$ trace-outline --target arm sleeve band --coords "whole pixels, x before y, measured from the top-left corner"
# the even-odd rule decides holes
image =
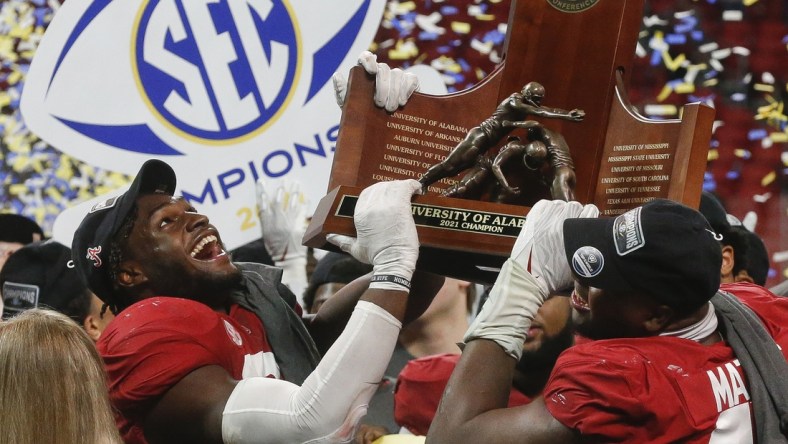
[[[357,424],[367,411],[368,403],[375,392],[391,357],[402,324],[392,315],[376,305],[365,301],[359,301],[345,329],[301,387],[285,381],[259,377],[245,379],[239,382],[231,394],[223,411],[222,434],[225,443],[320,443],[351,442]]]

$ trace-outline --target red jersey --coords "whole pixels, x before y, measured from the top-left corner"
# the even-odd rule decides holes
[[[97,345],[108,372],[110,398],[116,410],[116,419],[123,438],[127,443],[145,443],[142,427],[142,422],[148,412],[165,392],[192,371],[207,365],[220,365],[235,379],[259,376],[279,378],[280,374],[261,322],[254,314],[236,305],[231,306],[229,315],[218,313],[202,303],[180,298],[156,297],[141,301],[127,308],[117,316],[103,333]]]
[[[724,340],[708,347],[684,338],[661,337],[617,339],[592,341],[570,348],[560,356],[544,392],[544,401],[551,414],[565,426],[579,431],[588,442],[669,443],[745,443],[754,441],[752,408],[746,377],[731,348]],[[751,284],[730,284],[721,288],[735,295],[758,315],[785,355],[788,348],[788,299],[775,297],[761,287]]]
[[[394,395],[394,414],[397,424],[408,429],[412,433],[416,435],[426,435],[433,419],[445,388],[461,354],[438,354],[411,360],[405,366],[399,375]],[[529,403],[531,399],[512,387],[510,394],[508,408]]]

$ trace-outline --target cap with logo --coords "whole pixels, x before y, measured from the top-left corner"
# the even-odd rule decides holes
[[[12,254],[0,272],[0,283],[4,305],[3,318],[10,318],[28,309],[39,307],[48,307],[74,318],[84,317],[89,309],[90,299],[85,285],[74,268],[70,248],[51,240],[43,242],[37,242],[26,245]]]
[[[128,190],[119,196],[112,197],[93,206],[83,220],[75,232],[72,247],[76,267],[90,289],[103,301],[111,304],[116,301],[113,298],[113,287],[109,273],[110,243],[134,207],[138,196],[160,192],[173,195],[176,185],[176,176],[171,167],[163,161],[152,159],[143,164]]]
[[[565,254],[575,277],[581,284],[609,291],[645,294],[674,308],[689,311],[702,306],[716,293],[720,285],[721,249],[718,236],[699,212],[681,204],[663,199],[657,199],[614,218],[580,219],[567,219],[564,223]]]

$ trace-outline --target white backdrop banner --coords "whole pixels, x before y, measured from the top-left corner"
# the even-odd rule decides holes
[[[37,50],[22,94],[21,111],[30,130],[58,149],[96,167],[133,175],[145,160],[156,157],[167,162],[177,171],[178,191],[218,226],[229,249],[261,236],[255,209],[254,182],[261,177],[273,187],[284,180],[299,181],[313,208],[326,191],[340,116],[330,79],[336,70],[346,75],[360,52],[369,47],[381,21],[385,0],[349,0],[343,1],[287,0],[67,0],[55,15]]]

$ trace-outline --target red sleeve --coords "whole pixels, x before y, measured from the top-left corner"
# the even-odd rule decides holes
[[[785,334],[785,329],[788,328],[788,298],[776,296],[764,288],[755,284],[747,283],[736,283],[734,284],[723,284],[720,289],[729,292],[733,294],[754,311],[760,318],[773,337],[781,336]]]
[[[631,437],[628,431],[631,424],[644,414],[640,397],[640,384],[631,377],[635,374],[631,368],[612,364],[607,360],[594,357],[592,352],[577,351],[570,349],[561,356],[558,361],[544,391],[544,401],[549,412],[560,422],[568,427],[579,431],[590,441],[617,442]],[[642,365],[632,362],[631,364],[641,368],[640,372],[646,371]]]
[[[98,347],[106,366],[110,384],[110,396],[114,406],[130,417],[141,410],[146,410],[158,397],[192,371],[203,366],[223,363],[223,358],[214,346],[215,329],[221,321],[217,316],[211,314],[211,309],[203,310],[191,303],[169,303],[163,299],[161,304],[136,304],[126,310],[114,321],[101,338]]]
[[[460,358],[460,354],[442,354],[426,356],[409,361],[400,373],[398,379],[394,394],[394,416],[397,423],[417,435],[426,435],[435,415],[437,408],[449,379]],[[508,407],[524,405],[531,402],[529,398],[512,387],[509,398]]]

